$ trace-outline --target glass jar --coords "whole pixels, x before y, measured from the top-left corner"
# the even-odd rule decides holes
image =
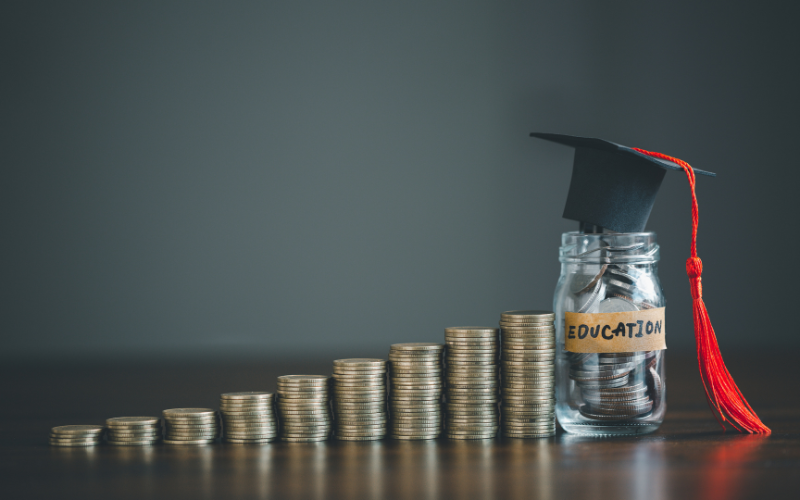
[[[568,232],[563,234],[560,251],[561,273],[554,297],[554,309],[556,316],[556,415],[559,423],[566,432],[587,435],[625,435],[651,433],[663,422],[666,406],[664,322],[665,301],[657,273],[659,250],[655,233],[595,233]]]

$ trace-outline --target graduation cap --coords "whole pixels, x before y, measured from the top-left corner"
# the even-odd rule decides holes
[[[544,133],[532,133],[531,136],[576,148],[571,183],[563,217],[580,221],[582,232],[602,232],[603,227],[618,232],[643,232],[659,188],[667,170],[683,171],[689,180],[692,196],[692,230],[691,255],[686,264],[693,300],[693,315],[700,373],[709,403],[720,424],[726,421],[742,432],[770,434],[770,429],[763,424],[745,399],[723,362],[716,336],[703,300],[701,280],[702,262],[697,255],[696,241],[699,218],[695,184],[695,174],[716,176],[710,172],[694,169],[684,161],[664,154],[625,146],[599,139]]]
[[[563,218],[579,221],[581,232],[602,232],[602,227],[617,232],[640,232],[644,230],[657,194],[667,170],[684,171],[683,167],[673,161],[646,155],[639,150],[600,139],[545,133],[530,133],[531,136],[575,148],[573,171]],[[716,177],[714,173],[693,168],[694,173]]]

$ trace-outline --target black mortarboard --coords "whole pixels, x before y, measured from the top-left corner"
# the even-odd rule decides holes
[[[530,133],[535,137],[575,148],[572,178],[563,217],[581,222],[581,229],[596,226],[618,232],[640,232],[644,229],[666,170],[683,171],[682,167],[675,163],[645,155],[631,148],[600,139],[545,133]],[[716,174],[694,168],[694,173],[711,176]]]

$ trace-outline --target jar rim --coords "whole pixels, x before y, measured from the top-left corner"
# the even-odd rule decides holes
[[[577,231],[571,231],[562,234],[562,243],[559,253],[560,262],[575,263],[602,264],[631,263],[642,264],[655,263],[659,261],[659,246],[656,241],[657,236],[655,232],[617,233],[584,233]],[[604,241],[605,246],[599,244]]]

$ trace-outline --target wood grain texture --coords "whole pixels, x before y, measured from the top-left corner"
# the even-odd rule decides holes
[[[3,498],[270,498],[427,499],[431,498],[622,499],[670,499],[797,498],[800,493],[800,398],[795,367],[790,356],[728,356],[728,364],[746,396],[773,433],[768,439],[720,432],[705,403],[693,358],[667,355],[668,409],[666,422],[657,433],[642,437],[604,439],[576,437],[561,433],[553,439],[525,440],[399,442],[393,441],[354,443],[331,441],[317,444],[215,445],[200,448],[160,446],[144,449],[101,446],[92,450],[49,448],[46,435],[53,425],[103,422],[106,417],[129,415],[157,415],[164,408],[187,406],[217,406],[220,392],[248,390],[274,390],[276,375],[295,373],[331,373],[331,362],[206,361],[182,362],[35,363],[2,367],[3,405],[0,449],[1,493]]]

